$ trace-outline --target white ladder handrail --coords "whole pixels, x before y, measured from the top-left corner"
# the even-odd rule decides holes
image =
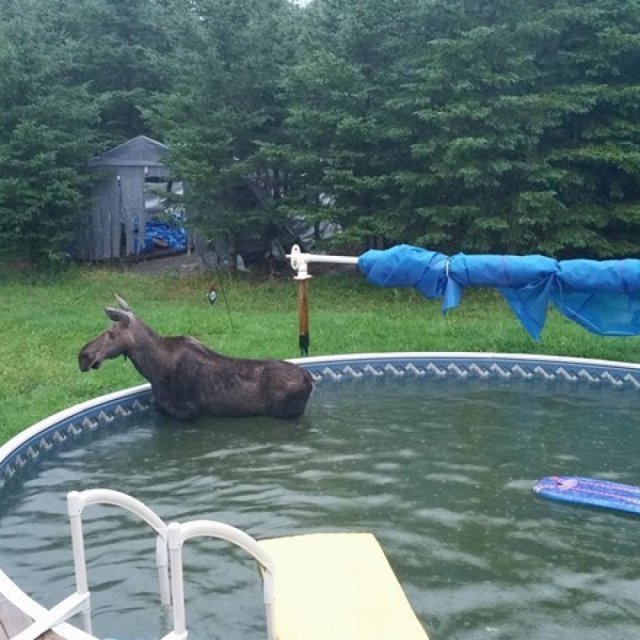
[[[72,544],[77,593],[82,595],[89,594],[82,522],[82,514],[86,506],[101,504],[106,504],[122,508],[136,515],[157,533],[156,548],[156,563],[158,570],[161,602],[165,607],[170,605],[170,588],[168,554],[167,550],[168,528],[162,519],[152,510],[138,500],[122,492],[106,489],[91,489],[80,492],[72,491],[67,494],[68,512],[71,528]],[[85,609],[82,613],[82,625],[85,631],[91,634],[90,599],[87,597],[87,604]]]
[[[263,583],[263,600],[265,608],[268,640],[276,640],[276,631],[274,607],[275,597],[275,566],[270,556],[256,540],[243,531],[225,523],[209,520],[196,520],[183,523],[173,522],[168,525],[153,511],[139,500],[119,491],[104,489],[92,489],[80,492],[72,491],[67,494],[68,514],[70,519],[76,584],[76,592],[51,610],[21,634],[19,640],[34,640],[38,636],[28,631],[46,630],[50,620],[55,619],[56,624],[78,612],[82,612],[82,626],[87,633],[91,633],[90,604],[82,523],[82,514],[85,507],[95,504],[107,504],[123,508],[138,516],[157,533],[156,560],[160,576],[161,603],[172,606],[173,628],[162,640],[184,640],[187,636],[185,614],[182,549],[185,542],[193,537],[211,537],[228,541],[249,553],[260,566]]]
[[[186,637],[186,626],[184,604],[183,575],[183,562],[182,549],[185,542],[193,537],[210,537],[227,541],[241,548],[251,555],[260,566],[263,580],[263,601],[265,608],[268,640],[277,640],[274,605],[275,601],[275,566],[271,557],[259,544],[256,540],[243,531],[227,524],[221,522],[209,520],[195,520],[184,523],[173,522],[168,526],[169,535],[168,542],[171,572],[172,599],[174,618],[174,629],[172,633],[166,635],[162,640],[180,640]]]
[[[82,518],[84,507],[94,504],[109,504],[123,508],[137,515],[157,533],[156,550],[156,560],[159,572],[161,602],[165,605],[170,605],[170,588],[168,554],[168,527],[155,513],[141,502],[121,492],[103,489],[94,489],[81,492],[73,491],[67,494],[68,515],[70,519],[74,567],[76,582],[76,591],[49,609],[42,607],[35,611],[30,611],[34,621],[11,640],[34,640],[50,629],[57,626],[77,614],[81,615],[82,628],[88,634],[92,633],[90,612],[91,608],[90,595],[88,587]]]

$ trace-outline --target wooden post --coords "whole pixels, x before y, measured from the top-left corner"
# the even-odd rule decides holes
[[[309,331],[308,294],[308,277],[298,279],[298,305],[299,327],[299,344],[301,356],[308,356],[310,342]]]

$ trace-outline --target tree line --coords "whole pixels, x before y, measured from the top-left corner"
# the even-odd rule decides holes
[[[185,196],[192,223],[207,236],[267,232],[292,216],[338,223],[344,231],[330,242],[357,250],[406,242],[446,252],[541,253],[559,258],[636,256],[640,235],[640,0],[315,0],[303,5],[279,0],[0,0],[0,252],[47,263],[64,253],[79,209],[85,206],[91,183],[87,158],[141,133],[167,143],[172,171],[190,185]]]

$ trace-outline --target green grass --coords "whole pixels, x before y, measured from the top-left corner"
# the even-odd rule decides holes
[[[217,351],[236,356],[285,358],[298,356],[297,284],[291,279],[277,280],[245,276],[145,275],[95,268],[84,268],[49,277],[5,276],[0,283],[0,443],[41,418],[89,398],[144,382],[130,364],[120,359],[106,363],[99,371],[81,374],[77,367],[77,354],[82,345],[109,324],[101,308],[113,304],[115,291],[127,299],[136,312],[161,334],[192,334]],[[605,338],[594,336],[551,311],[541,342],[531,341],[498,294],[491,290],[468,290],[460,307],[443,317],[439,301],[427,301],[410,289],[389,290],[372,287],[358,274],[330,273],[312,278],[309,290],[311,355],[385,351],[469,351],[555,354],[637,362],[640,358],[640,338]],[[205,295],[213,283],[220,294],[216,305],[210,306]]]

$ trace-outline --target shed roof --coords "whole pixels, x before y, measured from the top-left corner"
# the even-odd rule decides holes
[[[158,167],[164,166],[162,160],[169,148],[165,145],[144,135],[140,135],[127,141],[92,158],[88,163],[90,167],[116,167],[135,166]]]

